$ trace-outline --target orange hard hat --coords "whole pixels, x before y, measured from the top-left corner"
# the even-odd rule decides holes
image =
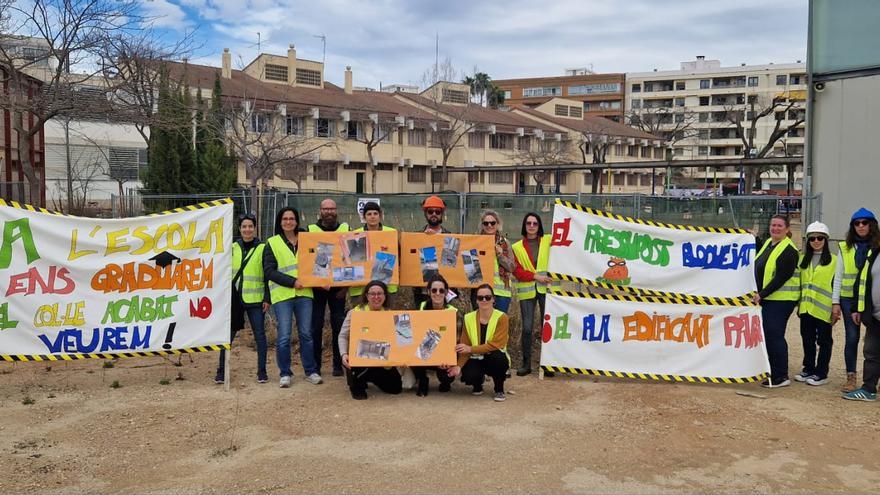
[[[445,210],[446,206],[442,199],[439,196],[433,195],[425,199],[422,205],[422,209],[433,208],[440,208]]]

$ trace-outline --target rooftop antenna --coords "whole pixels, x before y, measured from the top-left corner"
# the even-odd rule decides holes
[[[323,34],[319,35],[314,35],[312,36],[322,40],[322,64],[325,64],[326,54],[326,36]]]
[[[261,46],[262,42],[261,37],[261,33],[257,31],[257,42],[256,44],[252,44],[247,47],[251,48],[256,47],[259,54],[261,51]],[[268,39],[267,42],[269,41]]]

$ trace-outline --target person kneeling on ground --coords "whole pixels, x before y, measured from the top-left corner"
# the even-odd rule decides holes
[[[464,316],[465,331],[461,333],[460,342],[456,347],[458,355],[458,366],[451,368],[449,372],[451,376],[461,375],[462,382],[473,387],[472,395],[483,395],[483,383],[486,375],[492,377],[494,384],[494,401],[505,401],[504,383],[510,362],[507,351],[509,319],[506,314],[493,308],[494,292],[490,284],[482,284],[475,290],[478,309]]]
[[[456,315],[456,335],[460,334],[461,324],[461,317],[457,309],[446,301],[446,296],[449,291],[448,283],[442,275],[437,274],[430,278],[427,285],[429,299],[420,304],[419,310],[445,310],[454,311]],[[449,376],[449,367],[445,366],[415,366],[411,367],[417,381],[417,396],[423,397],[428,395],[429,385],[428,371],[435,371],[438,379],[440,392],[449,392],[455,377]]]
[[[387,287],[383,282],[374,280],[365,285],[361,298],[361,303],[348,312],[343,323],[338,339],[338,347],[341,353],[342,363],[346,370],[347,381],[352,397],[357,400],[364,400],[368,398],[366,391],[367,383],[371,382],[384,392],[391,394],[399,394],[402,389],[401,375],[395,367],[386,368],[380,367],[351,367],[348,358],[349,342],[352,314],[356,311],[382,311],[387,309],[389,293]]]

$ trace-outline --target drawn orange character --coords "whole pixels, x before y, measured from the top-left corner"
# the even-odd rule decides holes
[[[630,278],[628,269],[626,265],[626,260],[618,257],[612,257],[608,262],[608,268],[605,272],[602,277],[597,278],[597,282],[608,283],[618,285],[629,285],[631,280]]]

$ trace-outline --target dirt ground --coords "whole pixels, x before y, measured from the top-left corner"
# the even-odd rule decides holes
[[[217,358],[214,352],[183,357],[181,367],[163,358],[121,359],[110,369],[101,361],[0,364],[0,493],[467,493],[586,492],[607,493],[782,492],[786,493],[849,492],[878,493],[880,475],[880,403],[852,403],[839,398],[843,379],[842,328],[837,324],[831,384],[816,388],[800,384],[772,391],[754,385],[692,385],[568,376],[539,381],[535,375],[508,381],[509,400],[495,404],[489,395],[473,398],[460,383],[448,394],[433,393],[420,399],[411,391],[393,397],[371,390],[369,401],[352,401],[342,378],[329,377],[320,387],[303,382],[300,367],[291,389],[278,389],[273,348],[269,351],[273,381],[262,385],[255,382],[255,357],[246,334],[232,354],[233,384],[230,393],[212,382]],[[794,317],[788,328],[792,375],[799,370],[802,349]]]

